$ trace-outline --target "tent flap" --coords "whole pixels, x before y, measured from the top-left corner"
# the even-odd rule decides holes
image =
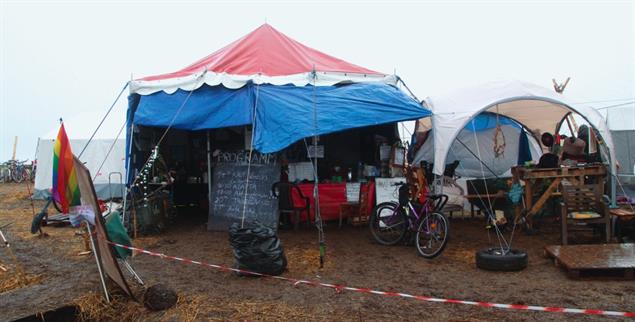
[[[401,121],[412,120],[429,116],[431,113],[401,91],[393,86],[377,83],[360,83],[341,86],[299,87],[283,86],[262,86],[260,90],[256,115],[256,130],[254,140],[254,147],[260,151],[266,153],[278,151],[301,139],[315,135],[321,135],[354,128]]]
[[[222,86],[203,86],[193,92],[179,90],[171,94],[160,92],[145,96],[141,96],[132,122],[137,125],[160,127],[167,127],[171,124],[173,128],[185,130],[199,130],[251,124],[252,115],[251,111],[254,105],[253,86],[248,86],[235,90],[228,89]]]
[[[336,86],[294,86],[256,85],[252,84],[238,89],[229,89],[222,86],[203,86],[193,92],[179,90],[171,95],[161,91],[141,98],[133,119],[134,124],[147,126],[168,127],[171,123],[173,128],[187,130],[200,130],[252,124],[253,112],[256,111],[254,139],[254,149],[264,153],[276,152],[303,138],[354,128],[400,121],[412,120],[429,116],[431,113],[394,86],[381,83],[359,83]]]

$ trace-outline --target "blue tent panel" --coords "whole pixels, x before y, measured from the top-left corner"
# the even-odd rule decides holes
[[[497,124],[497,118],[496,114],[488,112],[484,112],[479,114],[468,123],[463,129],[473,132],[477,132],[484,131],[490,129],[496,128]],[[522,128],[518,123],[507,117],[498,115],[498,124],[503,125],[510,125],[518,129]]]
[[[256,110],[256,122],[254,138],[254,147],[261,152],[268,153],[278,151],[303,138],[315,135],[321,135],[353,128],[375,125],[393,122],[419,119],[431,115],[430,111],[425,109],[414,100],[395,87],[380,83],[358,83],[338,86],[303,87],[287,86],[261,86],[258,93],[258,102]]]
[[[432,114],[395,87],[381,83],[357,83],[337,86],[282,86],[249,84],[239,89],[228,89],[222,86],[203,86],[193,92],[179,90],[172,94],[160,92],[140,97],[132,122],[137,125],[168,127],[174,118],[173,128],[187,130],[201,130],[252,124],[254,109],[256,113],[254,132],[254,149],[264,153],[276,152],[303,138],[354,128],[393,122],[418,119]]]
[[[245,125],[250,124],[253,116],[252,112],[254,99],[251,86],[246,86],[236,90],[228,89],[222,86],[203,86],[193,92],[178,90],[172,94],[168,94],[162,91],[145,96],[141,96],[137,109],[134,115],[133,123],[139,125],[161,127],[168,127],[174,118],[173,128],[185,130],[200,130]]]
[[[527,161],[531,161],[532,157],[527,134],[525,131],[521,131],[519,138],[518,158],[517,163],[519,165],[523,165]]]

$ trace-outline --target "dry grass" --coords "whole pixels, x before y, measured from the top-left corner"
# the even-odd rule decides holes
[[[211,304],[205,301],[204,297],[199,295],[188,297],[181,295],[178,296],[177,304],[168,310],[155,312],[147,309],[139,302],[134,301],[123,295],[115,293],[111,295],[111,302],[107,303],[101,293],[88,293],[76,299],[73,303],[78,307],[79,315],[79,320],[84,321],[144,321],[148,320],[173,321],[195,321],[205,305]]]
[[[43,280],[43,276],[40,274],[35,275],[27,274],[15,255],[12,248],[7,247],[6,250],[13,262],[13,270],[6,265],[2,265],[3,270],[0,270],[0,294],[6,292],[19,288],[24,287],[38,283]]]
[[[454,261],[459,262],[470,265],[473,265],[475,261],[475,253],[473,250],[465,249],[447,249],[442,256],[450,258]]]
[[[0,271],[0,294],[16,289],[40,283],[44,278],[43,274],[38,274],[34,275],[26,274],[15,271],[8,270],[8,272]]]
[[[284,251],[288,261],[288,270],[293,273],[312,274],[317,274],[321,272],[335,270],[335,263],[331,261],[326,261],[324,266],[321,270],[319,267],[319,251],[318,246],[310,248],[305,248],[295,246],[297,247],[286,247]]]
[[[81,321],[140,321],[144,312],[143,306],[137,302],[133,301],[122,295],[116,294],[111,294],[111,303],[106,302],[102,294],[90,292],[74,300],[74,304],[78,307],[78,319]]]
[[[179,295],[178,297],[177,304],[173,307],[164,312],[163,316],[159,319],[162,321],[196,321],[199,316],[200,312],[204,310],[204,306],[208,306],[213,305],[210,301],[206,301],[205,297],[201,295],[188,296]]]
[[[73,302],[79,309],[79,320],[84,321],[182,321],[186,322],[204,320],[244,320],[257,321],[270,320],[283,321],[314,320],[315,316],[313,312],[304,307],[287,305],[286,303],[278,301],[252,301],[236,302],[217,298],[213,299],[200,294],[188,295],[179,294],[177,304],[173,307],[164,311],[150,311],[140,303],[133,301],[122,295],[113,295],[109,305],[100,293],[87,293]]]
[[[262,321],[266,320],[285,321],[304,321],[315,320],[315,317],[311,311],[307,311],[305,307],[292,306],[279,302],[241,302],[228,304],[230,309],[234,310],[234,313],[229,316],[229,320],[249,320]]]
[[[215,299],[211,299],[202,295],[194,295],[190,296],[180,296],[176,306],[164,312],[160,319],[162,321],[176,321],[217,320],[222,321],[229,320],[272,321],[301,321],[314,320],[315,316],[303,307],[291,306],[279,301],[248,301],[240,302]]]

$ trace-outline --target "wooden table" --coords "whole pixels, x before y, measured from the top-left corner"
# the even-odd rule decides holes
[[[612,231],[614,232],[614,236],[617,238],[618,242],[622,242],[622,238],[623,236],[622,231],[623,225],[627,225],[628,222],[635,221],[635,211],[631,210],[632,208],[628,206],[623,206],[622,208],[610,209],[609,212],[612,218]]]
[[[609,212],[611,216],[618,218],[622,220],[635,220],[635,211],[631,210],[630,207],[626,206],[627,207],[612,209],[611,208]]]
[[[550,197],[562,195],[557,190],[564,179],[574,185],[580,185],[585,183],[585,177],[596,178],[595,183],[600,186],[601,195],[603,192],[605,180],[607,172],[605,165],[591,165],[582,167],[539,168],[528,168],[521,166],[512,167],[512,179],[515,183],[521,180],[525,181],[525,214],[529,226],[533,225],[530,218],[534,215],[541,209]],[[533,197],[537,190],[537,187],[546,180],[552,180],[547,189],[543,192],[534,204]],[[521,215],[520,204],[516,209],[516,214],[517,218]]]
[[[471,199],[481,199],[485,200],[503,198],[507,198],[507,194],[481,194],[483,195],[475,194],[467,194],[467,195],[462,196],[470,202],[470,213],[471,217],[474,217],[475,211],[475,207],[473,203],[469,201],[471,201]],[[477,212],[478,216],[482,213],[480,208]],[[494,211],[493,208],[492,211]]]

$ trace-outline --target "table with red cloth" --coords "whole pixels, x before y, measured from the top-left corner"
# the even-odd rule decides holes
[[[324,221],[335,220],[339,220],[340,205],[347,202],[346,193],[346,183],[318,183],[318,189],[320,204],[320,212],[321,216]],[[314,185],[313,183],[296,184],[304,196],[309,198],[309,200],[311,207],[311,219],[315,218],[314,217],[315,206],[313,193]],[[304,200],[299,195],[297,191],[293,189],[292,197],[294,205],[298,207],[304,204]],[[369,199],[369,203],[374,203],[374,191],[371,190]],[[300,217],[301,222],[306,221],[306,212],[303,212]],[[368,184],[362,184],[361,189]],[[372,205],[368,208],[372,210]]]

